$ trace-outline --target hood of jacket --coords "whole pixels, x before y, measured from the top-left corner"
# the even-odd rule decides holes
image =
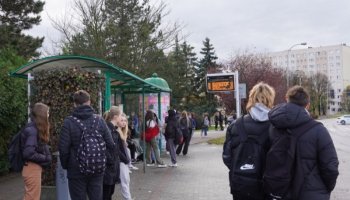
[[[269,119],[272,125],[273,124],[276,128],[283,129],[290,128],[294,128],[303,124],[312,119],[307,110],[303,107],[293,103],[283,103],[278,105],[277,105],[273,108],[271,110],[268,114]]]
[[[271,110],[263,104],[261,103],[257,103],[250,109],[249,113],[254,120],[262,122],[267,121],[269,120],[268,116],[268,112]]]
[[[77,106],[73,111],[72,115],[78,118],[79,119],[84,120],[90,118],[94,113],[95,112],[91,106],[87,105],[80,105],[82,106]]]

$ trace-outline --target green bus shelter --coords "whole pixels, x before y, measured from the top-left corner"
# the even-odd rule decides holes
[[[171,89],[167,85],[154,83],[153,81],[147,81],[134,74],[131,73],[105,61],[96,58],[83,56],[67,55],[63,55],[61,56],[54,56],[42,58],[28,63],[20,67],[10,74],[12,76],[17,77],[26,78],[30,79],[31,73],[37,70],[53,68],[79,67],[85,70],[103,74],[105,78],[105,88],[103,101],[104,103],[103,107],[103,111],[108,110],[111,105],[111,94],[121,94],[122,96],[126,94],[138,94],[153,93],[157,93],[159,94],[163,92],[170,93]]]

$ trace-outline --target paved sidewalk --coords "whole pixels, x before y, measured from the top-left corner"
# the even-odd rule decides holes
[[[131,178],[131,194],[135,200],[213,200],[218,199],[223,200],[232,198],[229,191],[228,171],[223,163],[221,158],[222,150],[222,146],[214,145],[210,145],[205,142],[210,139],[220,137],[225,135],[225,132],[221,131],[210,131],[207,137],[200,137],[198,132],[195,133],[190,145],[188,154],[184,156],[181,155],[177,157],[178,167],[176,168],[169,167],[165,168],[146,167],[146,173],[143,172],[143,162],[135,165],[140,168],[138,171],[132,171]],[[114,199],[122,199],[120,193],[120,186],[117,184]],[[170,164],[170,156],[165,154],[161,156],[167,164]]]
[[[146,172],[144,175],[142,168],[142,163],[137,165],[141,170],[135,171],[131,175],[131,185],[132,193],[136,200],[147,199],[157,199],[161,200],[172,199],[228,199],[226,198],[209,198],[208,195],[213,195],[220,191],[220,193],[228,194],[228,186],[226,170],[221,160],[222,146],[207,145],[205,141],[226,135],[224,131],[209,131],[207,137],[200,137],[200,132],[196,131],[191,141],[188,156],[179,156],[178,160],[179,168],[146,168]],[[0,200],[19,200],[23,198],[24,186],[22,178],[20,173],[15,173],[0,177]],[[117,185],[114,199],[121,199],[120,194],[120,187]],[[170,163],[169,155],[161,154],[166,163]],[[221,190],[209,190],[218,186]],[[213,171],[219,171],[218,175]]]

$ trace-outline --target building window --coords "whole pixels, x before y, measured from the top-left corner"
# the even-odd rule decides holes
[[[331,110],[335,112],[335,108],[331,108],[333,109]]]

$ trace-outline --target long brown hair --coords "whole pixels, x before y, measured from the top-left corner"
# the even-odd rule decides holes
[[[49,135],[49,133],[50,125],[48,116],[49,108],[48,106],[42,103],[36,103],[32,109],[31,114],[33,120],[38,130],[38,134],[40,139],[46,143],[49,142],[50,133]]]

